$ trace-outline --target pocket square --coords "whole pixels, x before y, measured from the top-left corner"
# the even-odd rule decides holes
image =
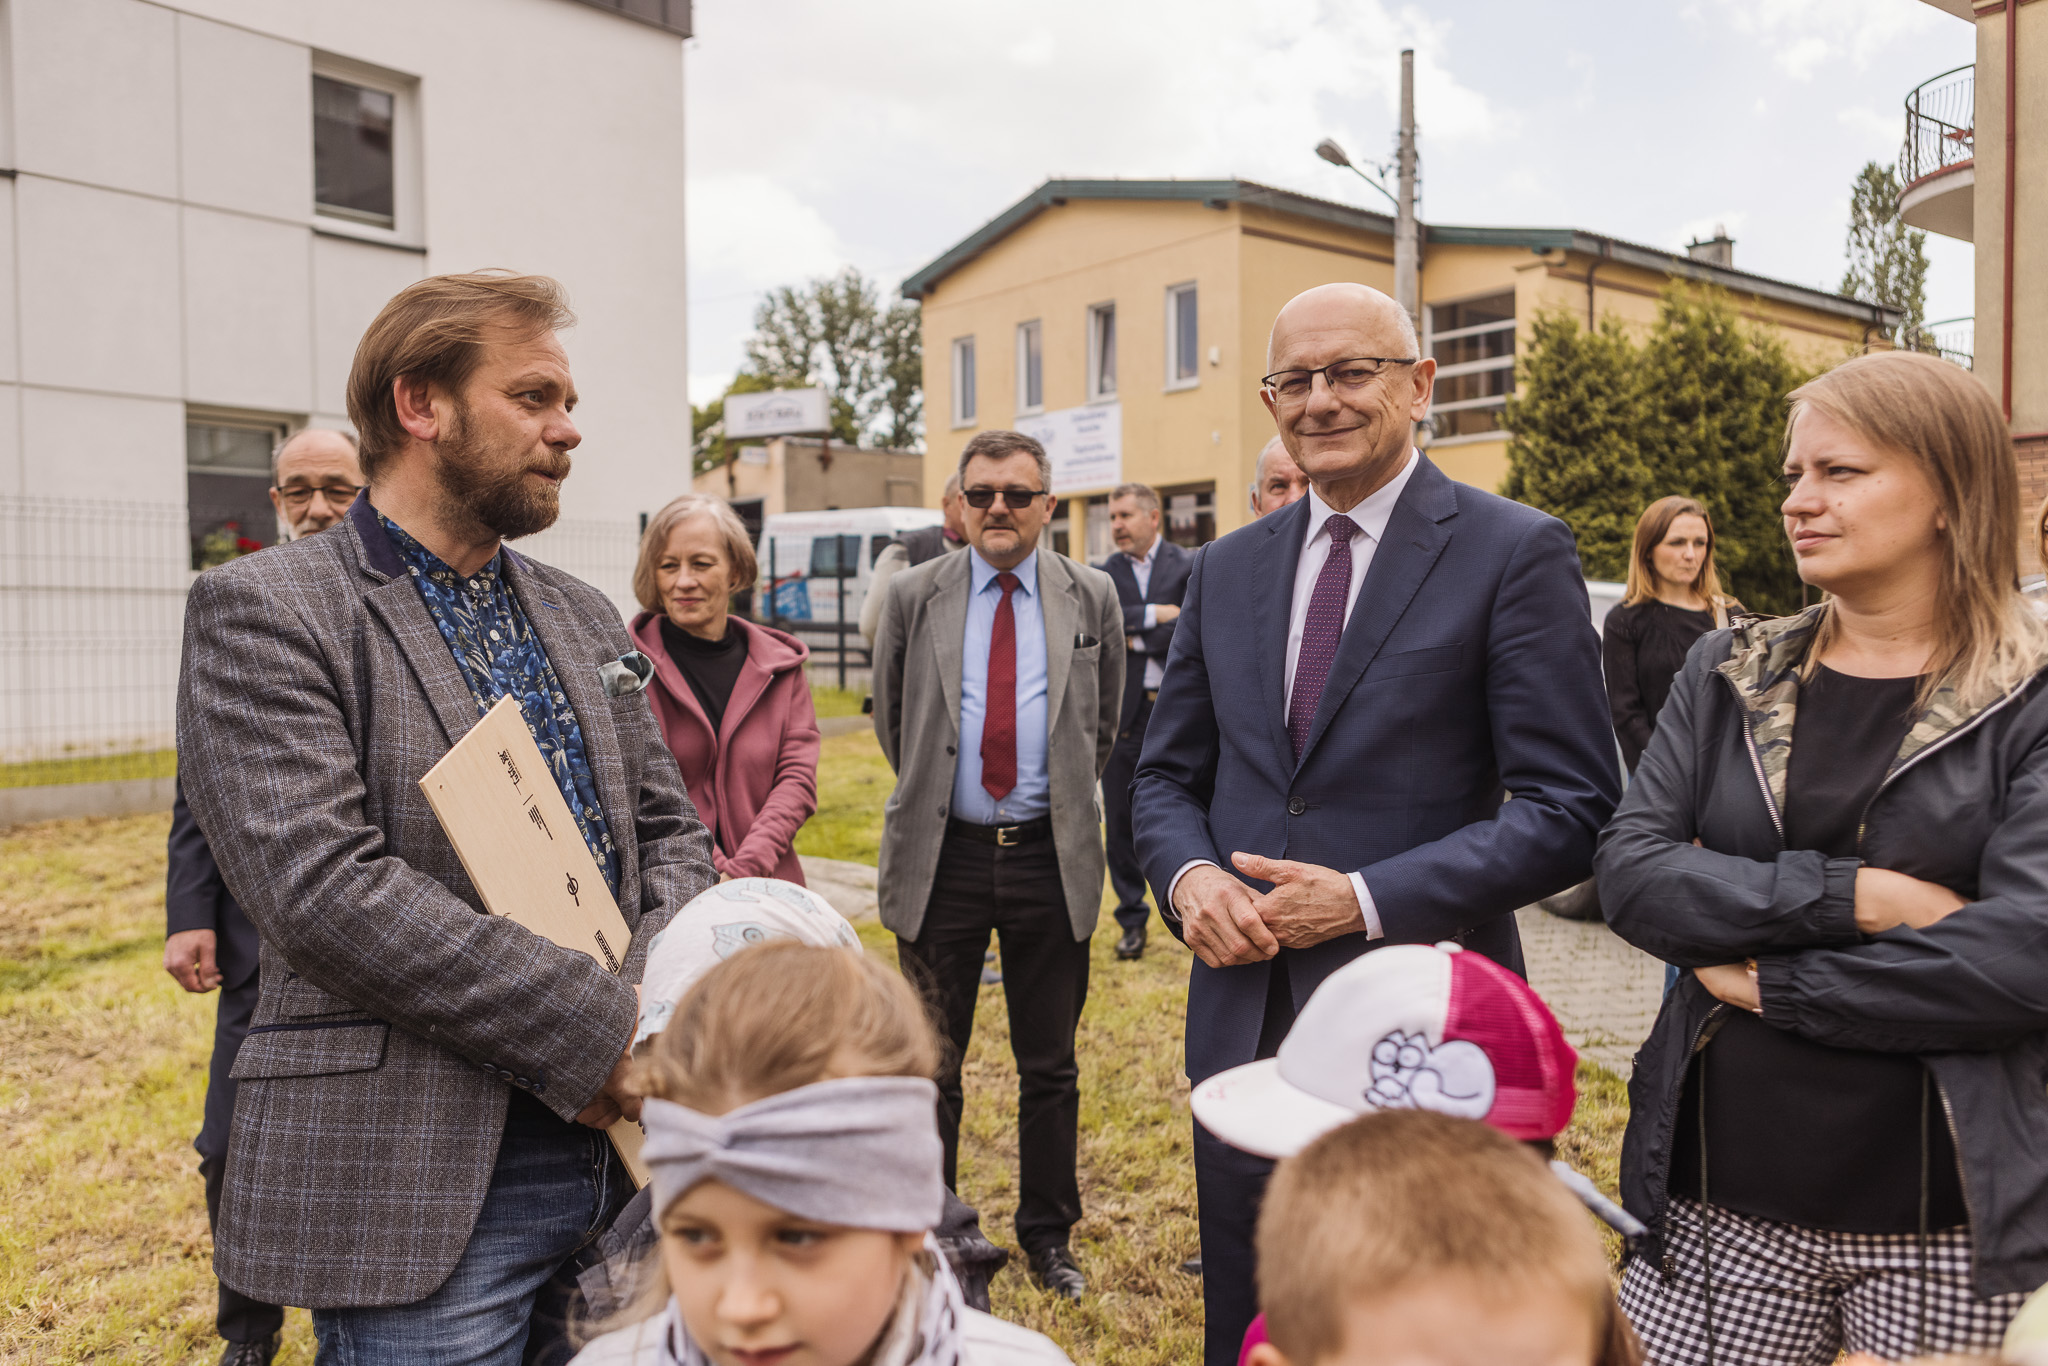
[[[1075,635],[1074,649],[1084,649],[1097,646],[1101,643],[1098,638],[1084,633]]]
[[[637,650],[626,653],[616,660],[603,663],[599,669],[606,695],[613,698],[633,695],[643,690],[651,679],[654,671],[652,661],[643,652]]]

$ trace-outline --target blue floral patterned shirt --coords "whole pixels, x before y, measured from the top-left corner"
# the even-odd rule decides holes
[[[396,524],[379,514],[378,518],[409,571],[430,616],[444,638],[481,714],[506,695],[517,696],[529,729],[614,896],[618,890],[618,856],[597,796],[580,726],[541,643],[502,574],[503,549],[475,574],[465,579]]]

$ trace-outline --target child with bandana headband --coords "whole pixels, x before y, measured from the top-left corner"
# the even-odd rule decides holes
[[[867,958],[836,949],[774,941],[737,952],[692,987],[640,1066],[639,1080],[660,1241],[660,1269],[627,1324],[596,1339],[575,1359],[579,1366],[1063,1366],[1068,1360],[1048,1338],[969,1308],[930,1235],[944,1202],[933,1074],[939,1049],[920,1002],[898,974]]]

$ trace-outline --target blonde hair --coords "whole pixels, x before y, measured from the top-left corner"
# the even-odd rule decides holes
[[[1655,567],[1653,555],[1679,516],[1696,516],[1707,526],[1707,544],[1701,567],[1689,587],[1708,602],[1717,627],[1726,627],[1730,599],[1723,594],[1714,557],[1715,534],[1710,516],[1698,501],[1678,494],[1658,499],[1645,509],[1636,524],[1622,605],[1633,605],[1656,597],[1660,576]]]
[[[1264,1199],[1257,1230],[1259,1300],[1273,1345],[1296,1366],[1311,1366],[1341,1351],[1346,1307],[1354,1301],[1391,1294],[1420,1277],[1448,1272],[1468,1274],[1491,1287],[1555,1286],[1559,1295],[1582,1300],[1595,1327],[1599,1366],[1636,1366],[1641,1351],[1614,1301],[1605,1255],[1587,1215],[1534,1151],[1483,1123],[1422,1111],[1387,1111],[1364,1116],[1326,1134],[1277,1167]]]
[[[939,1062],[939,1043],[921,999],[898,972],[864,954],[782,940],[745,948],[713,968],[686,992],[671,1021],[634,1066],[633,1085],[640,1095],[668,1100],[713,1115],[818,1081],[855,1076],[934,1076]],[[660,1312],[672,1293],[658,1247],[633,1270],[633,1290],[616,1314],[574,1326],[577,1343],[642,1322]],[[664,1210],[652,1211],[658,1231]]]
[[[1785,435],[1787,446],[1803,412],[1817,410],[1874,446],[1913,458],[1927,476],[1946,524],[1943,567],[1935,612],[1936,645],[1919,701],[1923,707],[1939,687],[1950,686],[1968,706],[1979,706],[2012,689],[2040,668],[2048,651],[2048,633],[2018,591],[2018,550],[2013,530],[2022,518],[2017,463],[2008,425],[1983,384],[1955,365],[1924,353],[1889,350],[1855,357],[1792,391]],[[1823,609],[1807,660],[1811,670],[1838,629],[1831,600]]]
[[[642,535],[631,584],[636,598],[643,610],[662,611],[656,570],[674,528],[692,516],[708,516],[723,537],[726,556],[732,567],[732,592],[738,592],[754,583],[759,569],[755,549],[742,521],[726,500],[710,495],[690,493],[674,498],[652,517]]]
[[[485,347],[504,331],[524,339],[564,330],[576,322],[560,284],[550,277],[493,270],[428,277],[409,286],[389,300],[362,335],[345,389],[348,414],[360,437],[360,465],[365,478],[373,482],[385,460],[404,447],[407,435],[397,416],[393,385],[402,376],[432,381],[459,392],[482,361]]]

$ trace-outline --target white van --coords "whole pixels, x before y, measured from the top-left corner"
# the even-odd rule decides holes
[[[758,549],[759,583],[756,614],[793,623],[835,624],[840,620],[841,596],[844,591],[844,618],[849,628],[856,626],[878,555],[900,533],[941,524],[943,515],[936,509],[886,506],[776,514],[765,517]]]

